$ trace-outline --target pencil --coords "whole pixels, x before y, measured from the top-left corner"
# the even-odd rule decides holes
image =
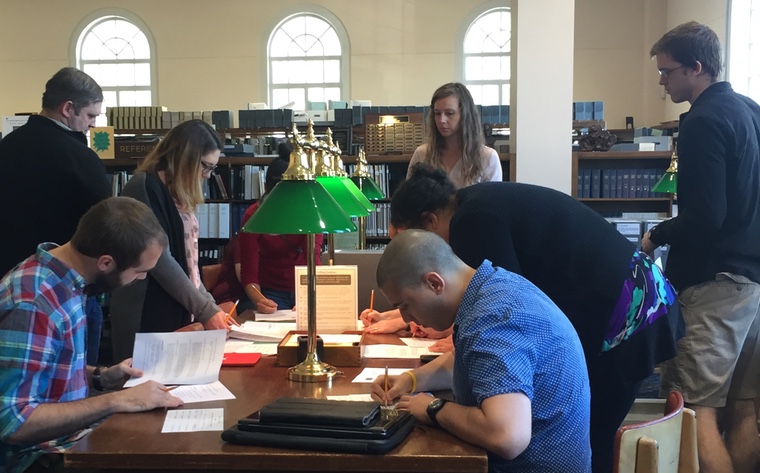
[[[162,389],[164,392],[168,392],[173,390],[179,387],[180,386],[174,385],[176,386],[172,386],[163,388]]]
[[[249,284],[249,286],[255,293],[260,299],[267,299],[261,292],[254,284]],[[255,302],[257,301],[253,301],[251,302]]]
[[[371,312],[373,310],[374,302],[374,296],[375,292],[373,288],[371,291],[369,310],[370,309]]]
[[[236,301],[231,309],[227,314],[224,320],[226,324],[235,312],[235,310],[239,302],[239,299]]]
[[[385,377],[384,394],[385,392],[384,406],[387,407],[388,403],[388,398],[387,400],[388,394],[388,367],[386,364],[385,369]]]

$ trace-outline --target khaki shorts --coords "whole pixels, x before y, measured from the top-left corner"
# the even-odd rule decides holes
[[[685,336],[677,343],[678,355],[662,365],[661,395],[665,396],[672,390],[679,390],[687,403],[707,407],[725,407],[727,399],[754,399],[760,391],[760,318],[760,285],[751,281],[745,277],[729,273],[718,273],[715,280],[687,288],[678,294],[686,330]]]

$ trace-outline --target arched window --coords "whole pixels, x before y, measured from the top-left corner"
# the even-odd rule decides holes
[[[103,14],[99,12],[83,22],[75,50],[77,67],[87,73],[102,87],[104,94],[104,107],[123,106],[149,106],[154,104],[155,94],[155,58],[153,43],[146,33],[147,28],[140,20],[125,12],[114,14]]]
[[[323,16],[312,13],[297,13],[286,18],[275,27],[269,39],[267,55],[269,63],[268,86],[269,103],[273,109],[293,103],[288,108],[299,110],[309,109],[308,103],[327,103],[331,100],[337,101],[346,96],[346,59],[348,52],[341,37],[341,30],[336,28],[335,21],[331,22]]]
[[[760,103],[760,0],[730,0],[730,15],[728,61],[727,71],[729,80],[736,91],[749,97]]]
[[[509,105],[510,89],[511,13],[509,8],[495,8],[487,11],[478,16],[470,25],[465,34],[463,44],[463,55],[464,83],[472,94],[475,102],[482,105]]]

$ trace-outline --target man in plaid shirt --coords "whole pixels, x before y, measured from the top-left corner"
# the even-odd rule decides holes
[[[96,204],[83,216],[71,241],[61,246],[51,243],[40,243],[36,253],[19,264],[0,281],[0,471],[23,471],[45,452],[59,452],[78,438],[79,432],[114,412],[135,412],[161,407],[178,407],[182,401],[168,393],[161,384],[151,381],[127,390],[119,390],[130,376],[141,376],[141,371],[131,368],[131,358],[109,368],[94,368],[86,365],[86,321],[84,303],[86,295],[105,292],[143,278],[155,264],[167,244],[167,237],[152,212],[146,205],[128,197],[114,197]],[[87,397],[90,387],[99,390],[117,390],[99,396]]]

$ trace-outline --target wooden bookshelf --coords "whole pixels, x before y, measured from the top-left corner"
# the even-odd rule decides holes
[[[630,197],[587,197],[579,195],[579,177],[585,169],[599,169],[603,175],[604,171],[617,170],[656,170],[658,179],[669,165],[672,151],[642,151],[640,152],[577,152],[572,155],[571,187],[573,196],[596,211],[609,214],[620,213],[664,213],[668,216],[672,216],[673,197],[664,195]],[[651,188],[652,183],[649,177],[645,184]],[[641,190],[642,194],[647,191]]]

